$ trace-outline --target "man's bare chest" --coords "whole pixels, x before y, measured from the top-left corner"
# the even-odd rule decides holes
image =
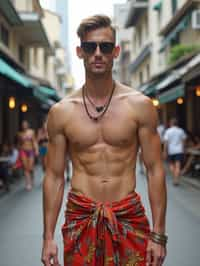
[[[128,146],[133,143],[136,138],[137,132],[137,123],[136,119],[133,114],[130,110],[126,108],[121,108],[124,106],[112,106],[104,115],[104,116],[97,121],[92,121],[88,116],[83,107],[73,113],[71,118],[68,124],[65,129],[65,133],[67,138],[71,145],[76,146],[80,148],[86,148],[98,144],[102,144],[102,143],[113,146]]]

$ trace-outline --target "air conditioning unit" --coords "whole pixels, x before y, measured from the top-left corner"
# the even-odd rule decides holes
[[[200,9],[198,10],[196,10],[192,12],[192,28],[195,29],[200,29]]]

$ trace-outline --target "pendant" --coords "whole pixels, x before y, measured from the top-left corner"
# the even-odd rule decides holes
[[[98,112],[102,112],[104,108],[104,106],[96,106],[96,111]]]
[[[96,117],[94,117],[92,118],[94,122],[98,122],[98,118]]]

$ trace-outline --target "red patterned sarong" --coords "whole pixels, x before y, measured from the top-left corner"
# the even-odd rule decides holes
[[[64,241],[64,266],[133,266],[146,266],[146,252],[147,242],[150,230],[148,221],[141,203],[140,197],[135,191],[122,200],[110,203],[106,203],[96,202],[82,195],[82,194],[70,191],[68,197],[67,209],[65,214],[66,220],[62,228],[62,232]]]

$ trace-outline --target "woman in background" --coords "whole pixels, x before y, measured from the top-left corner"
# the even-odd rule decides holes
[[[32,189],[33,185],[33,174],[35,159],[36,156],[38,156],[38,145],[36,139],[34,130],[30,128],[28,121],[24,120],[23,122],[22,120],[22,130],[18,133],[18,137],[20,150],[20,159],[21,159],[25,177],[25,186],[28,192]]]

